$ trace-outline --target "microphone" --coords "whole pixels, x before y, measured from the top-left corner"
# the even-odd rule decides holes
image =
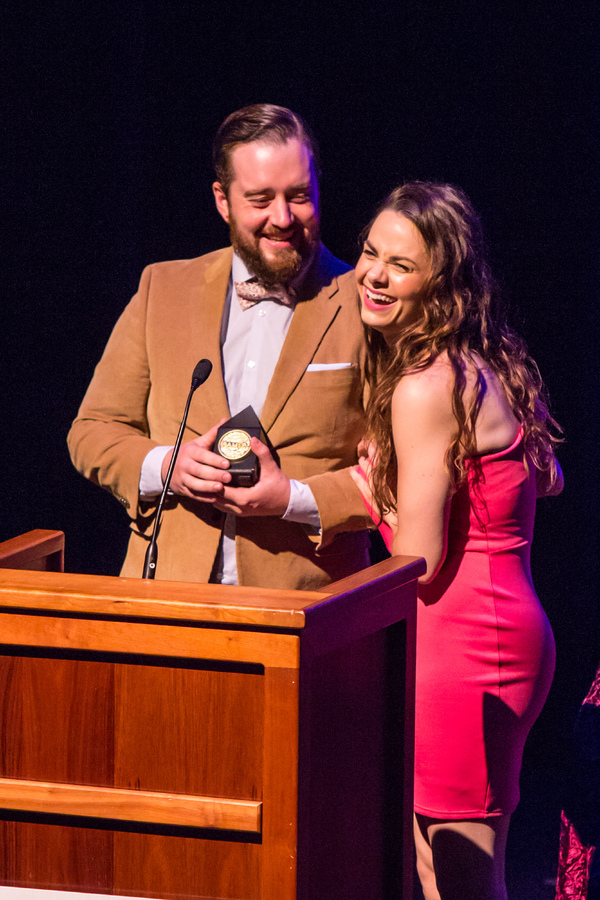
[[[212,362],[207,359],[202,359],[197,364],[192,374],[191,391],[193,392],[207,380],[212,370]]]
[[[152,537],[146,552],[142,579],[154,579],[156,572],[158,553],[157,541],[162,511],[181,443],[193,394],[197,388],[207,380],[213,368],[211,361],[207,359],[202,359],[196,365],[192,375],[191,385],[186,404],[167,474],[157,509]]]

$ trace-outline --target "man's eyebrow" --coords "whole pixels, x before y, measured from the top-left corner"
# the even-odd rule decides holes
[[[408,257],[404,256],[391,256],[386,260],[393,263],[398,262],[408,262],[415,266],[417,265],[414,260]],[[377,252],[375,247],[371,243],[367,238],[364,243],[364,246],[368,248],[375,253]]]
[[[244,197],[249,198],[263,196],[270,196],[275,193],[272,188],[263,188],[265,189],[249,190],[244,192]],[[286,192],[287,194],[301,192],[307,192],[311,190],[311,184],[309,182],[290,186]]]
[[[263,196],[268,195],[273,193],[272,189],[266,188],[265,189],[253,190],[249,190],[244,192],[244,196],[247,197]]]

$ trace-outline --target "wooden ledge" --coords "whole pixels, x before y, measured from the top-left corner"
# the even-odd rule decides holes
[[[69,784],[0,778],[0,808],[40,813],[56,814],[168,825],[230,830],[257,833],[261,832],[262,803],[258,801],[246,801],[171,793],[152,792]]]

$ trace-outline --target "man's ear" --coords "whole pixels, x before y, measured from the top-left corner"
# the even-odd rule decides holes
[[[216,206],[219,213],[225,221],[225,222],[229,224],[229,206],[226,194],[220,182],[216,181],[212,185]]]

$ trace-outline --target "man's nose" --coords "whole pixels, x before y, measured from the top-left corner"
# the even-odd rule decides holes
[[[284,198],[275,198],[271,206],[270,213],[270,217],[272,224],[281,229],[287,228],[293,223],[293,218],[288,201]]]

